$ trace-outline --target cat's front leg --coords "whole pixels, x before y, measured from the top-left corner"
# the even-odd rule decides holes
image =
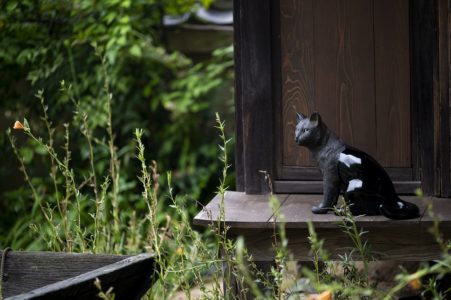
[[[337,203],[339,195],[340,189],[340,182],[338,176],[331,175],[329,176],[324,176],[323,181],[323,189],[324,197],[322,202],[317,206],[312,206],[312,212],[315,214],[325,214],[329,211],[333,210],[333,206]]]

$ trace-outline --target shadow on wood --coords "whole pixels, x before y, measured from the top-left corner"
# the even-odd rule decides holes
[[[140,299],[150,287],[155,278],[155,263],[153,254],[142,254],[134,256],[82,254],[42,252],[21,252],[11,251],[6,253],[2,286],[3,297],[7,300],[22,299],[98,299],[97,295],[99,291],[94,284],[95,279],[99,278],[104,293],[112,286],[115,299]],[[2,257],[4,251],[0,251]]]

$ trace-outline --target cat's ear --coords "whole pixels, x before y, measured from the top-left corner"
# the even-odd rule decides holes
[[[309,119],[311,123],[315,126],[319,126],[321,123],[322,122],[320,114],[318,112],[314,112],[310,117],[310,119]]]
[[[301,113],[296,113],[297,117],[297,120],[298,122],[306,118],[306,116],[305,116]]]

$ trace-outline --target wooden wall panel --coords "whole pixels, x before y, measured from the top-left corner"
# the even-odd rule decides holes
[[[283,166],[294,166],[309,167],[314,165],[306,150],[294,144],[294,129],[295,125],[294,110],[309,114],[314,111],[319,111],[330,128],[338,134],[344,141],[361,149],[372,155],[386,167],[411,167],[410,115],[409,38],[409,13],[408,0],[391,1],[387,0],[280,0],[281,58],[283,144],[281,153]]]
[[[315,65],[315,78],[321,78],[321,80],[315,80],[315,110],[319,111],[328,126],[338,134],[340,129],[340,112],[338,98],[338,93],[340,86],[338,61],[339,55],[339,32],[336,27],[339,21],[339,17],[337,13],[338,9],[337,0],[319,0],[315,2],[315,36],[320,37],[315,39],[315,54],[318,59]]]
[[[339,2],[337,27],[339,33],[338,62],[338,89],[335,101],[339,101],[340,119],[340,126],[339,135],[345,142],[356,146],[372,155],[376,154],[376,141],[374,137],[376,133],[374,87],[374,62],[373,9],[372,0],[348,0]],[[331,103],[335,99],[326,99]],[[322,81],[321,77],[315,80]]]
[[[282,76],[282,102],[283,142],[283,165],[296,165],[309,166],[313,165],[309,157],[309,152],[305,149],[300,149],[294,141],[294,130],[296,123],[296,111],[307,113],[313,111],[314,107],[314,75],[314,64],[315,60],[313,20],[314,13],[313,6],[314,0],[288,0],[280,2],[281,22],[281,39],[282,43],[281,48]]]
[[[381,164],[388,167],[409,167],[411,162],[410,99],[409,37],[409,5],[408,0],[376,0],[374,4],[375,66],[377,121],[377,156]]]

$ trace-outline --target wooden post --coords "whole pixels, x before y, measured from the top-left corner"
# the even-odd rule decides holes
[[[267,186],[263,176],[259,171],[264,170],[273,176],[273,141],[274,135],[273,120],[271,64],[271,35],[270,0],[246,0],[244,1],[235,1],[234,10],[236,19],[234,20],[236,32],[234,37],[239,39],[235,44],[237,53],[235,57],[237,78],[240,81],[236,95],[237,144],[237,184],[240,189],[244,186],[245,192],[249,194],[262,194],[267,192]]]

